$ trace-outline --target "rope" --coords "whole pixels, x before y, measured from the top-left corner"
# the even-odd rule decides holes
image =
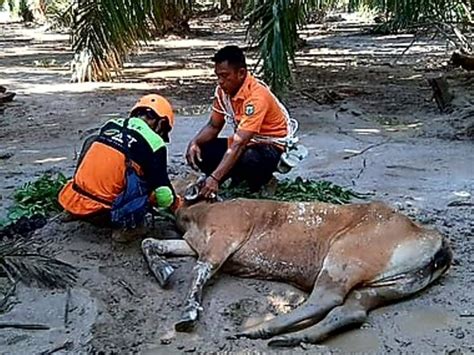
[[[258,80],[259,83],[268,89],[273,98],[277,103],[285,118],[287,125],[288,134],[284,137],[274,137],[263,135],[255,135],[252,139],[253,142],[260,143],[274,143],[282,145],[289,148],[295,145],[299,139],[295,135],[299,128],[299,122],[295,119],[290,117],[289,113],[285,106],[281,102],[271,91],[267,85],[262,81]],[[235,116],[230,97],[217,85],[215,92],[215,97],[217,101],[218,107],[213,106],[213,110],[218,113],[223,114],[227,123],[231,124],[235,131],[237,130],[238,126]],[[220,88],[223,97],[218,93]]]

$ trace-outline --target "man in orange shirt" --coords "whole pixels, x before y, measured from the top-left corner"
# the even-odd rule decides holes
[[[253,77],[247,70],[246,61],[243,51],[238,46],[228,46],[219,50],[214,56],[215,70],[218,80],[210,120],[191,141],[188,146],[186,154],[187,161],[193,168],[198,169],[205,173],[207,177],[201,189],[201,195],[207,198],[218,191],[219,184],[231,177],[234,185],[246,180],[252,191],[256,191],[269,181],[276,170],[281,156],[285,150],[287,141],[292,135],[289,116],[285,108],[278,100],[268,87]],[[217,138],[227,121],[234,129],[234,134],[228,138]]]
[[[162,96],[151,94],[142,97],[133,108],[128,119],[112,119],[106,122],[98,134],[92,137],[84,143],[73,179],[66,184],[59,194],[59,202],[67,213],[66,220],[77,219],[83,219],[93,223],[108,226],[113,226],[111,216],[112,206],[117,197],[124,192],[127,182],[125,178],[128,166],[135,171],[144,183],[142,197],[146,207],[148,194],[152,202],[162,208],[177,208],[181,199],[175,194],[167,174],[167,151],[165,142],[169,142],[169,135],[174,123],[174,114],[170,103]],[[113,235],[117,241],[126,241],[140,232],[141,228],[134,226],[123,229],[118,228]]]

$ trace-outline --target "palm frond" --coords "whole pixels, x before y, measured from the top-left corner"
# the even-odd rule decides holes
[[[9,301],[10,301],[10,299],[14,294],[15,293],[17,284],[15,283],[11,283],[9,288],[2,292],[2,296],[0,300],[0,314],[7,312],[11,304]]]
[[[343,5],[350,10],[356,10],[363,6],[376,10],[384,14],[387,20],[384,26],[390,30],[400,29],[422,21],[464,21],[471,18],[472,1],[466,0],[246,0],[246,18],[248,22],[247,37],[259,47],[259,63],[265,79],[275,91],[282,92],[292,81],[292,66],[297,48],[298,30],[305,25],[309,14],[315,10],[324,10]],[[190,0],[76,0],[74,4],[73,47],[75,54],[73,65],[73,81],[87,81],[110,80],[115,74],[119,74],[124,60],[131,49],[157,33],[161,33],[174,24],[186,21],[195,2]]]
[[[251,192],[246,184],[242,184],[234,187],[224,187],[220,193],[220,197],[227,199],[242,197],[253,199],[267,199],[280,201],[303,202],[317,201],[335,204],[346,204],[351,202],[355,199],[366,199],[367,196],[345,188],[328,181],[319,181],[307,179],[303,179],[298,177],[294,180],[286,180],[278,181],[275,187],[275,191],[270,195],[265,192]]]
[[[248,13],[246,18],[248,22],[247,35],[249,39],[253,29],[259,28],[251,40],[259,45],[263,76],[276,93],[281,91],[292,81],[291,68],[291,63],[294,62],[294,58],[297,47],[298,34],[297,29],[303,25],[309,9],[308,2],[284,0],[250,0],[247,9]]]
[[[21,281],[28,284],[35,282],[43,286],[50,287],[66,287],[72,285],[76,280],[76,268],[66,263],[51,257],[46,256],[34,253],[28,253],[27,248],[30,244],[23,241],[15,241],[0,244],[0,269],[12,282]]]
[[[119,74],[124,60],[130,50],[142,42],[150,39],[153,33],[168,22],[178,21],[180,16],[184,16],[185,10],[190,0],[169,0],[165,1],[143,0],[86,0],[78,1],[75,11],[73,30],[73,49],[75,53],[73,64],[73,76],[72,80],[77,82],[111,80],[114,74]]]
[[[75,3],[75,0],[48,0],[45,4],[45,15],[50,25],[50,28],[53,29],[70,28],[73,24],[74,15],[73,11]]]
[[[384,15],[386,22],[382,24],[379,28],[390,32],[403,29],[423,23],[429,23],[438,22],[447,23],[471,21],[472,2],[468,0],[406,0],[402,1],[398,0],[350,0],[348,5],[349,11],[356,11],[363,7],[372,9]]]
[[[296,52],[297,34],[298,29],[304,26],[311,12],[317,10],[325,10],[339,6],[343,4],[351,11],[356,11],[364,7],[372,9],[385,15],[386,21],[381,27],[386,31],[393,31],[409,27],[424,22],[440,23],[461,22],[472,22],[473,3],[469,0],[340,0],[248,0],[247,13],[246,17],[248,21],[247,35],[253,44],[258,44],[259,50],[259,61],[257,65],[262,64],[261,70],[265,79],[276,92],[283,92],[292,81],[291,66]]]
[[[141,40],[145,40],[149,38],[150,29],[148,15],[151,11],[151,1],[147,0],[141,1],[117,0],[95,0],[83,1],[79,0],[75,9],[73,29],[73,49],[75,53],[74,63],[75,71],[72,81],[110,80],[114,72],[118,72],[128,51]]]

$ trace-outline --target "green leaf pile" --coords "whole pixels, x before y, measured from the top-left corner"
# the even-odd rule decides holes
[[[354,199],[365,199],[366,196],[327,181],[317,181],[309,179],[305,180],[299,177],[294,180],[283,180],[278,182],[275,192],[273,194],[269,194],[263,191],[252,193],[246,186],[228,187],[222,188],[218,195],[224,199],[228,199],[240,197],[256,199],[269,199],[281,201],[300,202],[307,202],[314,201],[325,202],[335,204],[345,204],[350,202]]]
[[[47,216],[51,214],[62,210],[57,198],[60,190],[65,184],[67,182],[67,178],[61,173],[46,173],[36,180],[25,184],[16,190],[14,194],[14,205],[9,208],[7,216],[10,223],[14,222],[23,217],[29,218],[35,215]]]

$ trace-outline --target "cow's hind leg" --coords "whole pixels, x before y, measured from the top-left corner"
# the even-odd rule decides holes
[[[365,287],[351,291],[348,296],[343,305],[334,308],[329,312],[325,318],[318,323],[310,327],[298,332],[272,339],[269,343],[270,346],[294,346],[303,342],[308,343],[318,343],[342,328],[349,326],[354,326],[363,323],[367,317],[368,311],[399,299],[412,295],[428,286],[429,284],[438,278],[446,271],[450,264],[452,256],[451,252],[447,244],[444,240],[442,247],[427,264],[409,272],[393,276],[379,280]]]
[[[164,255],[185,256],[196,255],[184,240],[166,240],[162,241],[151,238],[148,238],[142,241],[142,250],[146,261],[150,270],[157,280],[161,287],[165,287],[174,272],[174,268],[161,256]]]
[[[317,343],[323,340],[338,330],[345,327],[358,325],[363,323],[366,319],[369,310],[379,305],[386,300],[385,289],[371,288],[364,288],[364,289],[352,291],[343,305],[334,308],[328,313],[326,317],[316,324],[303,330],[291,334],[278,337],[270,340],[269,345],[277,347],[286,346],[296,346],[302,343]]]
[[[334,245],[332,251],[328,253],[324,261],[321,269],[316,279],[313,290],[307,300],[300,306],[288,314],[282,314],[268,321],[264,322],[244,331],[237,335],[238,337],[259,338],[268,338],[291,330],[300,323],[304,321],[313,324],[322,319],[331,309],[342,304],[348,294],[354,286],[360,283],[362,279],[367,277],[365,268],[361,264],[357,258],[350,255],[343,255],[344,243],[338,243],[342,245]]]
[[[282,314],[270,320],[257,325],[238,334],[237,337],[258,338],[269,338],[275,335],[283,333],[304,321],[308,321],[314,323],[320,319],[330,310],[338,305],[342,304],[347,292],[345,285],[328,277],[327,273],[324,273],[318,277],[312,292],[306,301],[300,306],[288,314]]]

